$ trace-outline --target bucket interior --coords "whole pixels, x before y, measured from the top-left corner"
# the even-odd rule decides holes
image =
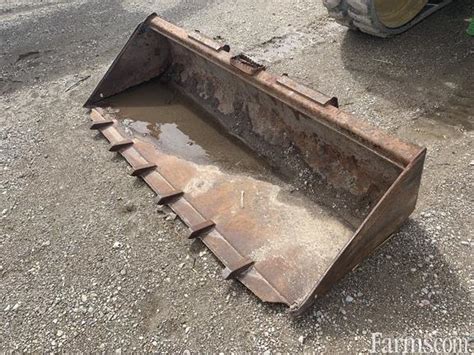
[[[375,205],[400,174],[403,168],[318,118],[317,114],[308,115],[250,84],[246,78],[218,65],[180,44],[152,31],[141,39],[132,37],[132,46],[143,46],[144,41],[152,42],[154,54],[158,51],[161,59],[160,70],[145,75],[147,81],[139,84],[129,80],[127,84],[115,83],[121,92],[104,98],[94,105],[104,107],[119,120],[126,133],[143,142],[141,153],[149,161],[155,163],[160,173],[175,187],[183,191],[187,200],[203,215],[214,222],[218,230],[238,253],[253,262],[253,267],[278,293],[278,298],[266,300],[294,304],[307,295],[333,262]],[[248,274],[240,279],[255,292],[255,281]],[[113,86],[114,74],[105,77],[106,85]],[[125,51],[122,59],[128,59]],[[219,253],[213,250],[221,260]]]

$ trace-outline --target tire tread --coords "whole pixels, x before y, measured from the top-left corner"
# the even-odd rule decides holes
[[[323,4],[327,8],[329,15],[335,19],[339,23],[352,29],[356,29],[369,34],[380,37],[386,37],[390,35],[382,26],[378,25],[378,21],[376,21],[375,14],[372,13],[372,0],[323,0]]]

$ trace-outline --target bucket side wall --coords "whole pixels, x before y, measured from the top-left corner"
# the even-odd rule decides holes
[[[301,314],[313,303],[316,296],[326,293],[335,283],[351,271],[367,257],[370,255],[403,225],[415,208],[422,176],[423,167],[426,154],[426,150],[422,150],[418,156],[408,166],[387,192],[336,258],[319,283],[315,286],[313,290],[303,302],[296,308],[291,311],[297,314]]]
[[[114,95],[134,86],[135,86],[159,76],[168,68],[171,60],[169,46],[169,42],[164,36],[160,35],[148,28],[147,21],[139,25],[112,64],[84,106],[91,107],[103,99]]]

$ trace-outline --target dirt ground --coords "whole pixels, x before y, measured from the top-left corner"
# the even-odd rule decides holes
[[[379,332],[388,337],[466,337],[472,334],[473,290],[473,217],[474,40],[465,33],[466,19],[474,13],[472,0],[458,0],[402,36],[387,41],[347,31],[328,18],[320,0],[233,1],[43,0],[4,1],[0,2],[0,132],[1,136],[0,253],[0,350],[49,351],[245,351],[357,353],[370,351],[372,333]],[[242,50],[269,65],[270,72],[285,73],[323,92],[338,96],[343,108],[389,132],[429,148],[417,211],[394,238],[317,302],[303,318],[290,318],[283,306],[263,304],[238,282],[221,280],[221,266],[200,242],[189,243],[182,225],[156,207],[151,191],[139,180],[128,175],[126,162],[106,149],[107,141],[88,129],[89,118],[82,105],[137,23],[153,10],[169,21],[224,39],[235,51]]]

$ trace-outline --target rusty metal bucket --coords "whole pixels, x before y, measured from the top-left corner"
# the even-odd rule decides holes
[[[152,13],[135,31],[84,106],[91,108],[92,128],[100,131],[110,143],[110,150],[119,152],[132,167],[132,174],[143,179],[158,196],[159,203],[167,204],[189,228],[189,238],[199,238],[224,265],[223,278],[239,280],[263,301],[287,304],[292,312],[299,314],[312,304],[317,295],[323,294],[339,279],[349,272],[399,228],[415,208],[426,150],[399,140],[361,122],[338,108],[337,100],[301,85],[286,76],[277,77],[267,72],[264,67],[244,55],[231,55],[229,46],[220,44],[196,32],[188,32],[167,22]],[[230,135],[267,164],[275,178],[222,168],[161,149],[156,140],[125,127],[118,110],[109,108],[114,97],[146,82],[157,83],[173,92],[178,92],[212,118],[216,133]],[[165,107],[162,95],[158,92],[145,105]],[[220,153],[224,154],[233,149],[220,142]]]

